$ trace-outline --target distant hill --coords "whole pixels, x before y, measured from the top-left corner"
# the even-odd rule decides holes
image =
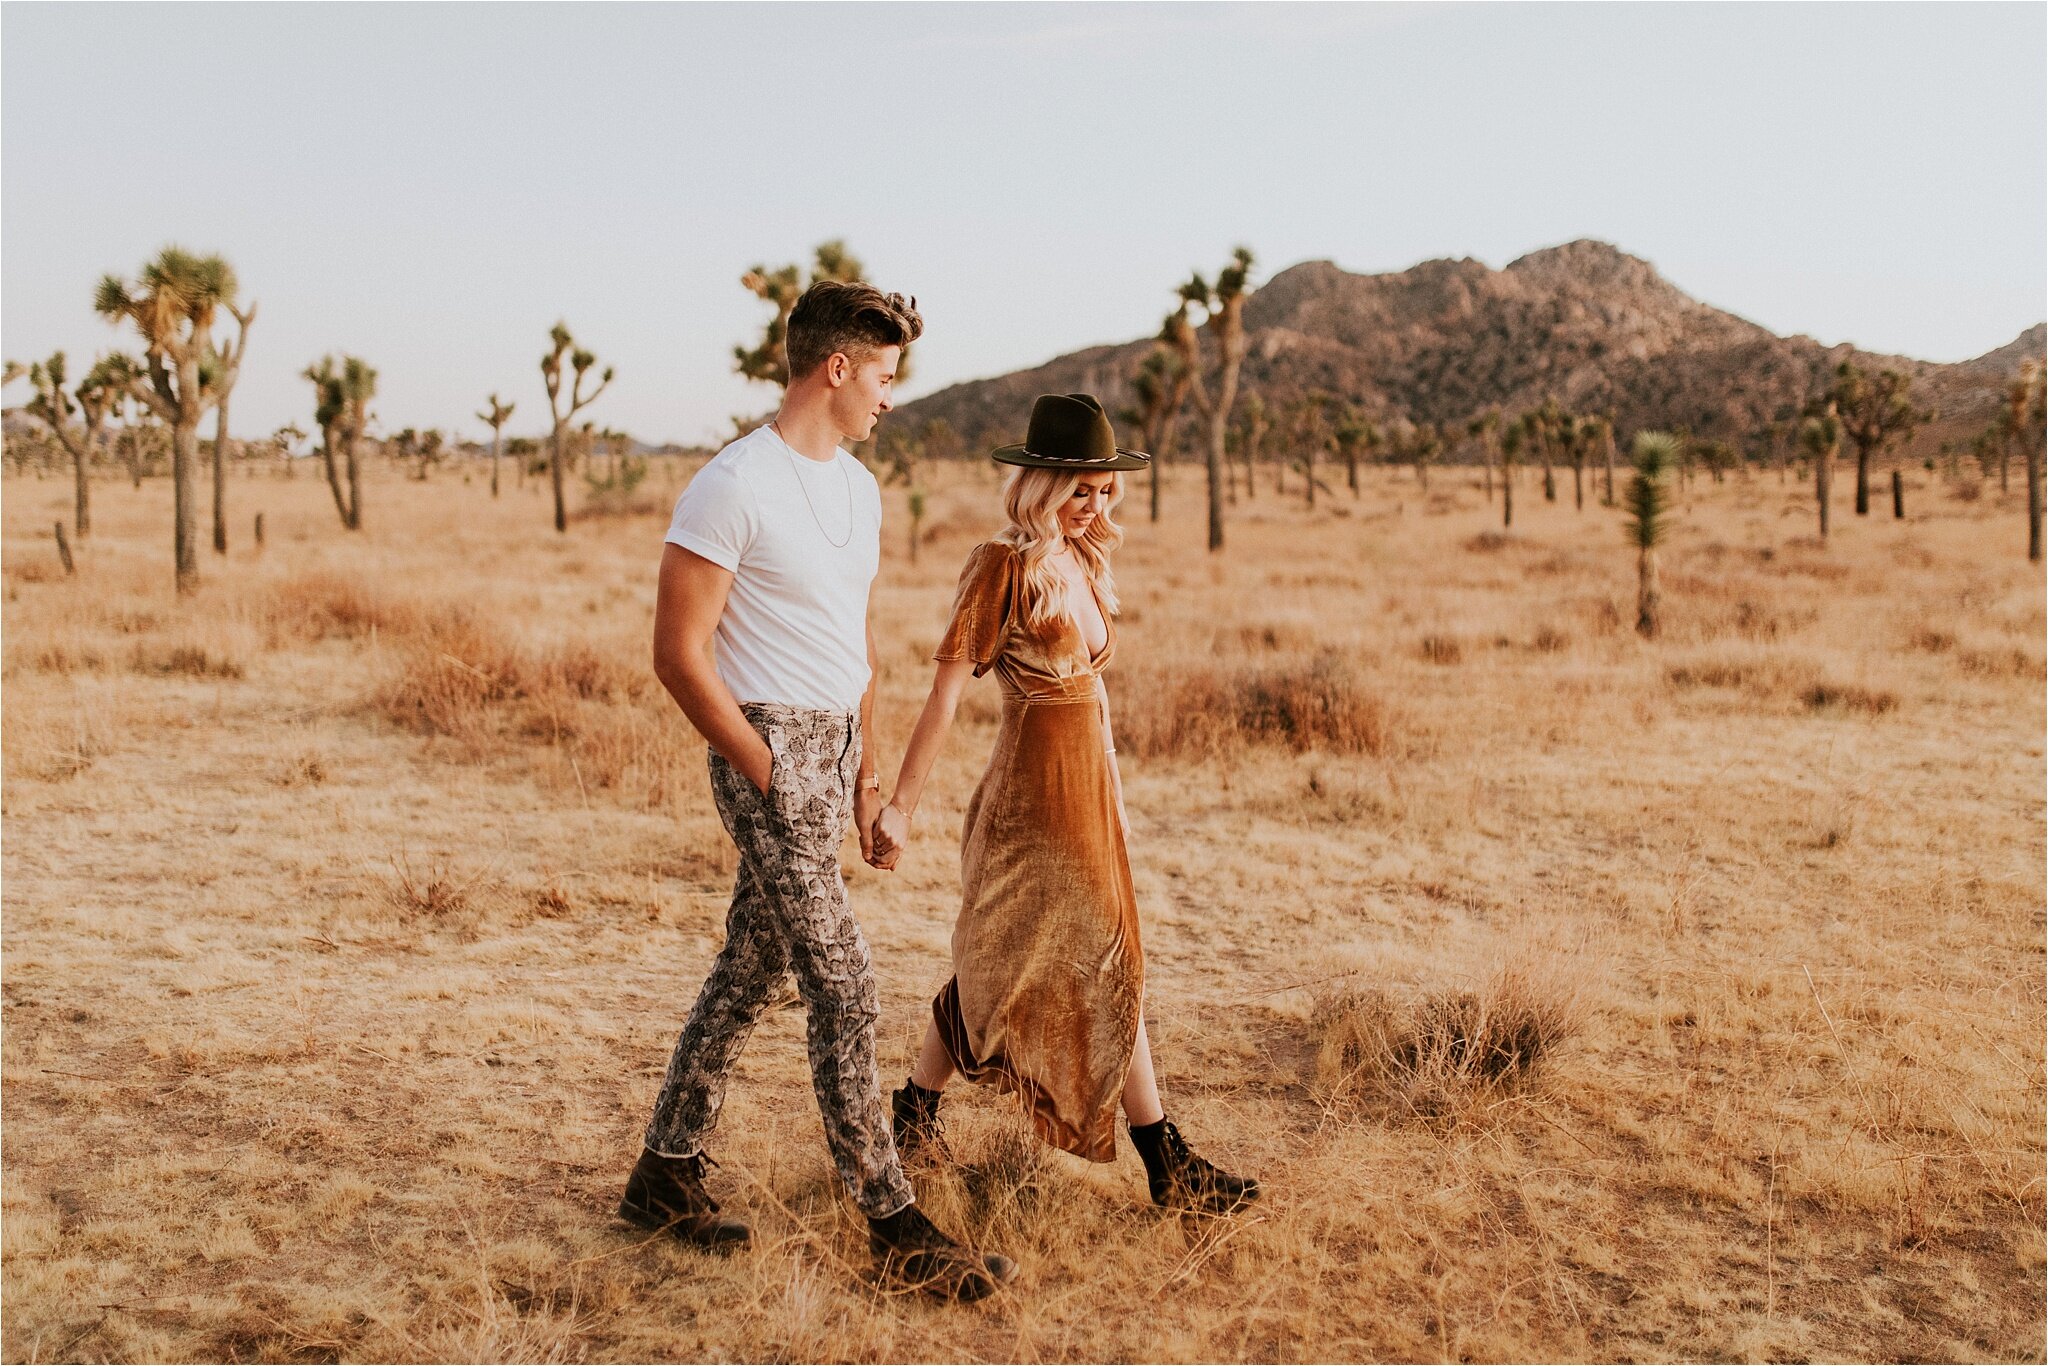
[[[1283,270],[1254,292],[1244,310],[1249,343],[1243,385],[1275,406],[1321,390],[1379,416],[1456,423],[1496,405],[1511,414],[1551,397],[1574,412],[1612,412],[1621,431],[1682,425],[1697,435],[1740,440],[1796,408],[1843,357],[1910,372],[1918,401],[1942,414],[1920,439],[1928,445],[1974,433],[1991,418],[2003,384],[2026,358],[2043,355],[2044,325],[2035,325],[2005,346],[1970,361],[1946,365],[1823,345],[1806,336],[1785,337],[1690,297],[1663,278],[1650,263],[1603,242],[1581,240],[1527,254],[1498,271],[1471,259],[1427,261],[1400,272],[1374,275],[1350,273],[1327,261],[1308,261]],[[1033,397],[1044,392],[1093,391],[1114,414],[1134,404],[1128,380],[1152,345],[1150,338],[1069,353],[1031,369],[955,385],[904,406],[890,424],[943,418],[976,449],[1019,438]]]

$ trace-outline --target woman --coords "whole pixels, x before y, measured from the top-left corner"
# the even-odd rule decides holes
[[[940,1091],[954,1071],[1020,1095],[1041,1138],[1094,1162],[1114,1161],[1114,1111],[1120,1100],[1156,1204],[1226,1213],[1257,1199],[1257,1183],[1226,1174],[1191,1151],[1161,1107],[1142,1015],[1143,965],[1126,841],[1128,833],[1101,670],[1111,657],[1117,601],[1109,560],[1123,536],[1109,515],[1122,494],[1120,471],[1145,467],[1150,457],[1116,448],[1108,419],[1091,395],[1047,395],[1035,401],[1026,442],[993,451],[995,460],[1017,466],[1004,495],[1009,524],[998,538],[975,548],[963,572],[931,691],[875,830],[874,861],[892,867],[908,839],[912,819],[968,678],[995,669],[1003,687],[1003,716],[989,765],[967,811],[963,841],[963,902],[952,940],[955,975],[938,995],[916,1067],[892,1100],[898,1149],[937,1148]]]

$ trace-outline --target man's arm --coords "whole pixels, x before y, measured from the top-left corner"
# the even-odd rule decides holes
[[[710,648],[735,575],[701,556],[668,542],[660,566],[655,613],[653,656],[655,673],[697,731],[765,795],[772,779],[773,756],[764,740],[755,732],[715,669]]]

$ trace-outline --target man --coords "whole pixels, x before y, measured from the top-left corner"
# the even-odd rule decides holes
[[[726,938],[676,1046],[619,1214],[696,1246],[729,1251],[751,1236],[705,1192],[703,1141],[716,1125],[728,1071],[784,973],[793,971],[808,1018],[808,1058],[834,1164],[868,1223],[884,1275],[957,1299],[979,1299],[1015,1273],[1009,1259],[972,1253],[935,1228],[914,1203],[881,1102],[874,1045],[878,1000],[868,946],[847,905],[837,854],[850,812],[867,856],[880,803],[877,763],[862,742],[872,715],[875,654],[867,614],[869,588],[879,564],[880,493],[874,478],[837,443],[865,440],[884,411],[902,350],[923,330],[913,303],[859,283],[820,282],[799,299],[786,324],[789,383],[775,420],[727,446],[696,475],[677,503],[662,560],[655,616],[655,671],[707,744],[714,801],[741,857]]]

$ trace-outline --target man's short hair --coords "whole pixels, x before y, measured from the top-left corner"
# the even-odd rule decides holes
[[[793,380],[809,374],[836,353],[845,355],[857,366],[887,346],[907,346],[922,334],[922,320],[912,299],[896,293],[885,294],[865,282],[821,281],[812,285],[796,303],[788,319],[785,340],[789,376]]]

